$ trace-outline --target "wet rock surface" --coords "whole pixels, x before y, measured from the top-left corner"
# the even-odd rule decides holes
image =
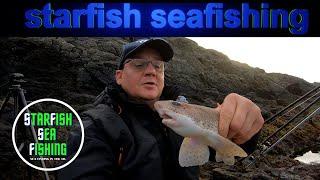
[[[60,99],[73,106],[76,110],[80,110],[92,103],[97,95],[112,81],[118,62],[122,45],[128,42],[129,38],[88,38],[84,37],[48,38],[40,38],[30,37],[26,38],[0,38],[0,86],[9,80],[8,73],[17,72],[24,74],[26,82],[21,85],[27,92],[25,98],[29,101],[47,97]],[[191,103],[213,106],[217,102],[221,103],[227,94],[234,92],[249,98],[260,106],[264,117],[268,117],[316,86],[319,83],[310,83],[299,78],[288,75],[275,73],[266,73],[263,69],[253,68],[245,64],[230,60],[226,55],[214,50],[204,49],[191,40],[184,38],[168,38],[174,49],[175,55],[172,61],[166,65],[166,73],[165,77],[167,85],[179,85]],[[297,155],[301,155],[309,150],[320,151],[319,139],[320,135],[319,116],[318,116],[291,135],[268,154],[266,162],[261,162],[250,169],[240,171],[239,169],[212,162],[202,167],[201,174],[202,179],[220,178],[225,179],[314,179],[320,176],[320,165],[306,165],[292,159]],[[14,151],[11,141],[11,124],[13,117],[11,109],[12,100],[10,106],[5,109],[5,113],[0,120],[0,168],[3,172],[0,178],[14,177],[20,179],[19,174],[24,175],[27,170],[26,166],[18,157]],[[261,134],[262,139],[284,122],[285,118],[274,124],[265,126]],[[7,91],[8,86],[3,86],[0,90],[0,97],[2,101]],[[37,172],[40,177],[41,172]]]

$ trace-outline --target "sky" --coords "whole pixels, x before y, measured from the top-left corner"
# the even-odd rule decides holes
[[[247,64],[252,67],[259,67],[269,73],[274,72],[292,75],[303,79],[309,82],[320,82],[320,37],[244,37],[187,37],[196,42],[201,46],[207,49],[213,49],[223,53],[233,60]]]

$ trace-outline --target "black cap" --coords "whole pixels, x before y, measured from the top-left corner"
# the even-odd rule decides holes
[[[163,59],[163,60],[167,62],[171,60],[173,56],[173,50],[170,44],[165,40],[161,38],[151,38],[149,39],[140,39],[136,41],[132,42],[129,43],[123,46],[123,49],[118,69],[123,69],[124,63],[126,59],[137,52],[143,48],[148,47],[152,48],[159,52]]]

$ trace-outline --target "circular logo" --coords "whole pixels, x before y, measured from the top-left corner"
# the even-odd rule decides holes
[[[84,129],[83,124],[79,115],[78,114],[71,106],[64,102],[60,100],[49,98],[44,98],[46,99],[41,99],[34,101],[26,106],[20,111],[15,119],[12,129],[12,140],[14,148],[19,157],[28,165],[33,168],[38,170],[47,171],[53,171],[61,169],[67,166],[76,159],[80,152],[83,146],[84,140]],[[34,105],[43,102],[51,102],[58,103],[68,108],[76,117],[80,125],[81,133],[81,140],[79,148],[73,157],[65,163],[56,167],[50,168],[46,168],[44,163],[42,162],[41,161],[42,167],[39,167],[33,164],[26,160],[20,152],[16,144],[16,137],[15,139],[16,128],[18,121],[21,115],[29,108]],[[49,129],[38,128],[38,137],[34,137],[34,138],[38,138],[36,142],[38,142],[38,140],[45,140],[47,139],[43,137],[45,137],[49,138],[47,140],[51,138],[55,140],[56,140],[56,132],[55,128],[52,128],[52,124],[50,124],[50,120],[49,122],[50,116],[49,115],[43,113],[36,117],[49,117],[47,118],[42,118],[46,120],[45,121],[41,121],[41,125],[45,127],[46,123],[51,125]],[[32,126],[37,123],[40,123],[35,120],[30,122],[30,118],[25,122],[25,126],[27,124],[31,126]],[[43,151],[43,147],[40,148],[42,153],[37,154],[39,155],[38,156],[44,152],[47,152],[54,149],[55,147],[51,146],[53,147],[48,146],[49,148],[44,151]],[[30,143],[33,145],[32,149],[36,149],[35,144],[38,144],[36,143]],[[60,150],[57,151],[60,153]],[[68,124],[72,124],[72,121],[71,123]],[[29,151],[31,152],[30,148]],[[37,116],[32,116],[35,117]],[[47,130],[49,131],[44,131]]]

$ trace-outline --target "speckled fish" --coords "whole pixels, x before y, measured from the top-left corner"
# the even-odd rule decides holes
[[[223,137],[218,134],[218,129],[219,111],[216,109],[203,106],[176,101],[170,101],[157,101],[154,106],[158,113],[163,118],[162,122],[178,134],[185,137],[180,148],[179,155],[179,164],[183,167],[202,165],[208,162],[210,153],[208,146],[209,146],[216,150],[216,154],[215,158],[218,163],[222,161],[226,164],[231,165],[235,164],[235,156],[246,157],[247,153],[240,147],[228,139]]]

